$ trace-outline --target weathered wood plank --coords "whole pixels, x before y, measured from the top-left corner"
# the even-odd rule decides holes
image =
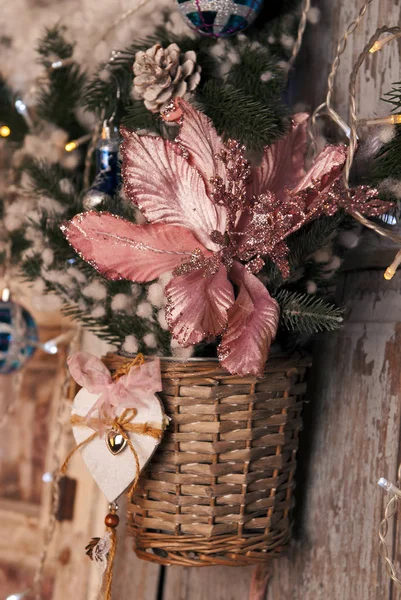
[[[248,596],[253,567],[242,568],[228,567],[207,567],[203,568],[189,567],[167,567],[166,572],[163,600],[246,600]]]
[[[152,563],[138,559],[133,550],[133,541],[132,536],[128,535],[128,530],[125,525],[126,501],[125,497],[119,500],[121,520],[118,530],[118,542],[114,575],[113,592],[113,597],[118,598],[135,597],[135,600],[156,600],[157,596],[161,567]]]
[[[380,600],[397,597],[390,594],[390,584],[378,552],[377,530],[382,514],[385,497],[376,480],[382,475],[394,480],[399,457],[399,434],[401,422],[401,355],[399,351],[401,339],[401,273],[390,283],[385,284],[381,271],[351,274],[345,276],[344,287],[348,296],[349,318],[346,328],[338,334],[324,337],[316,346],[313,374],[314,393],[307,411],[314,416],[306,425],[303,438],[314,435],[312,452],[309,459],[309,473],[302,516],[302,528],[299,540],[292,545],[288,557],[275,563],[274,576],[269,586],[268,600],[280,600],[290,596],[295,600],[310,598],[317,600]],[[388,539],[391,548],[392,530]]]

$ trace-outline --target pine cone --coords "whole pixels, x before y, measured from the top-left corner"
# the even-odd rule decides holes
[[[154,113],[160,112],[176,97],[187,97],[197,86],[200,80],[201,67],[196,64],[196,52],[188,51],[183,54],[177,44],[174,43],[165,48],[157,44],[145,51],[137,52],[133,68],[134,72],[134,94],[143,100],[147,109]]]

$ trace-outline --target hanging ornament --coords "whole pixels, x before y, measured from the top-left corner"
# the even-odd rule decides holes
[[[1,300],[0,303],[0,374],[3,375],[19,370],[34,353],[38,343],[38,334],[36,322],[30,313],[20,305],[10,300],[6,301]]]
[[[109,502],[114,502],[128,486],[135,487],[141,471],[153,454],[162,437],[165,425],[165,418],[161,403],[155,393],[161,390],[160,363],[158,359],[147,361],[140,355],[133,361],[132,366],[119,377],[112,377],[106,366],[96,357],[86,353],[78,352],[70,358],[68,364],[72,376],[82,387],[73,401],[71,422],[75,439],[90,472]]]
[[[258,15],[263,5],[263,0],[176,0],[178,8],[187,24],[199,33],[207,36],[216,37],[225,37],[236,34],[252,24]]]
[[[83,206],[85,210],[91,210],[110,198],[114,193],[119,184],[118,135],[114,128],[105,121],[103,125],[101,137],[96,146],[96,176],[92,186],[86,193],[83,202]]]

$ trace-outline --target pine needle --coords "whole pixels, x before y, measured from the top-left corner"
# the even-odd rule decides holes
[[[293,292],[286,290],[281,290],[275,297],[280,306],[282,324],[287,328],[291,330],[295,330],[301,333],[315,333],[321,331],[331,331],[340,328],[343,322],[343,310],[312,295]]]

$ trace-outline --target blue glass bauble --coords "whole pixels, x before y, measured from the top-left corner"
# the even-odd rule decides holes
[[[262,8],[263,0],[176,0],[179,10],[190,27],[203,35],[214,37],[226,37],[237,33],[243,30],[253,22]]]
[[[96,148],[96,177],[91,187],[86,193],[83,200],[83,206],[85,210],[91,210],[97,207],[98,205],[107,200],[114,194],[119,184],[120,170],[118,153],[119,149],[118,138],[116,134],[108,129],[104,136],[98,142]]]
[[[35,352],[38,339],[37,325],[31,314],[24,308],[13,301],[5,302],[0,301],[0,374],[5,375],[13,372],[23,367],[26,362]]]

